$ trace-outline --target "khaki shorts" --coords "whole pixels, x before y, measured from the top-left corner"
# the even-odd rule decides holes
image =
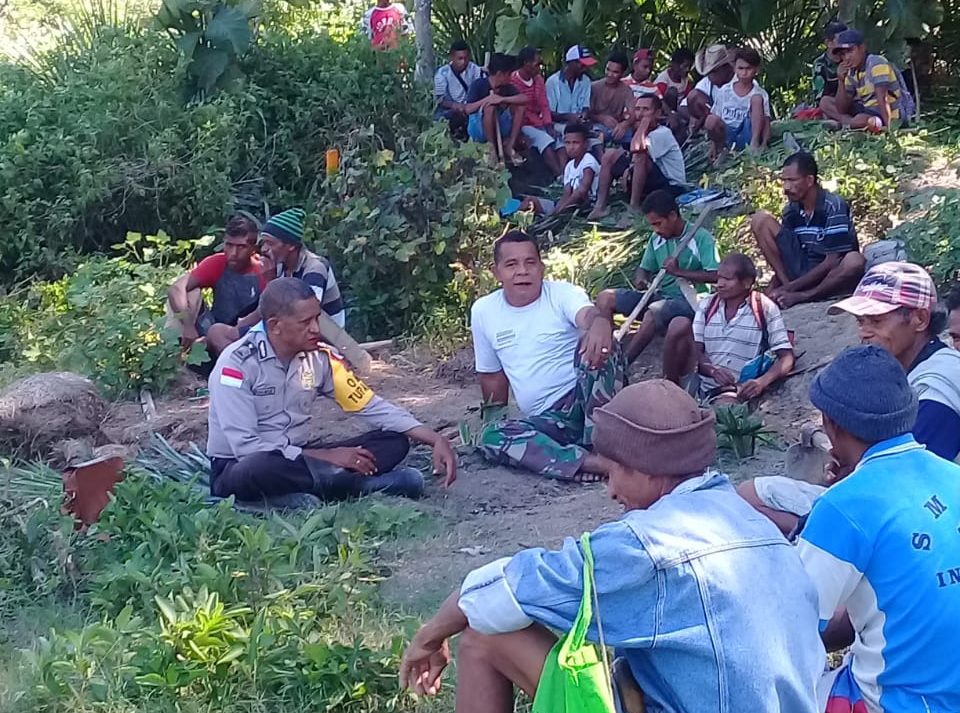
[[[772,509],[791,513],[799,517],[808,515],[814,503],[826,489],[825,487],[785,476],[766,476],[753,479],[754,488],[761,503],[765,506]]]

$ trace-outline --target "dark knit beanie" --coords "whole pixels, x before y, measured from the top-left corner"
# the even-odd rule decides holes
[[[716,437],[713,411],[703,409],[680,387],[666,380],[654,379],[628,386],[618,393],[609,403],[593,412],[594,427],[593,444],[596,452],[626,467],[654,476],[687,476],[701,473],[715,461]]]
[[[906,374],[899,363],[888,351],[873,345],[850,347],[839,354],[832,362],[811,384],[809,397],[812,403],[826,416],[841,428],[865,443],[871,444],[910,432],[915,424],[918,406],[917,398],[908,382]]]
[[[284,211],[270,218],[264,225],[261,232],[272,236],[286,243],[298,245],[303,244],[304,234],[305,212],[299,208],[293,208]]]

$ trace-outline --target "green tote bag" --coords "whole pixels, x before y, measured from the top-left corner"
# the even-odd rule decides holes
[[[593,557],[590,545],[589,533],[584,533],[580,540],[584,558],[583,573],[583,593],[577,617],[571,630],[559,640],[551,650],[545,662],[531,713],[615,713],[610,672],[603,643],[603,635],[598,612],[598,627],[600,631],[602,658],[594,645],[586,642],[586,634],[593,615],[594,594]]]

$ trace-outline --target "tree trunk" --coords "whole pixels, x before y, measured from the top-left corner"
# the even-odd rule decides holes
[[[415,26],[417,50],[417,59],[415,71],[415,80],[422,83],[430,83],[433,79],[436,66],[436,62],[433,45],[433,37],[431,16],[432,12],[432,0],[416,0],[414,22]]]

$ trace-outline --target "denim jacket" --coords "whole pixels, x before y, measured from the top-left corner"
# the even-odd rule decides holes
[[[818,631],[817,594],[794,549],[772,524],[740,498],[725,475],[709,473],[685,482],[648,509],[628,512],[620,520],[599,527],[591,536],[599,604],[588,637],[598,642],[597,620],[602,622],[605,642],[626,658],[644,694],[649,713],[816,713],[816,686],[826,659]],[[578,541],[568,537],[559,551],[532,548],[472,571],[464,581],[459,602],[473,629],[489,634],[520,630],[536,621],[558,631],[569,631],[577,614],[582,590],[582,555]]]

